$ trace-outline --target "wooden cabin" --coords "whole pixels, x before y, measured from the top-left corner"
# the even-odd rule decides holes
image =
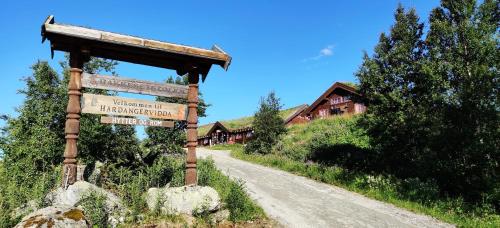
[[[222,123],[218,121],[211,125],[210,129],[204,134],[198,136],[198,146],[210,146],[220,144],[232,144],[237,143],[244,144],[253,138],[253,127],[246,127],[234,129],[231,129],[222,124]]]
[[[198,146],[210,146],[220,144],[235,144],[233,143],[245,144],[254,138],[254,130],[252,126],[253,116],[249,116],[241,118],[223,121],[216,121],[218,122],[203,125],[198,128]],[[307,104],[297,106],[280,111],[279,115],[285,120],[285,124],[288,124],[294,121],[300,121],[294,117],[301,115],[308,107]]]
[[[314,119],[323,118],[335,115],[354,114],[362,113],[366,111],[366,106],[362,103],[358,101],[361,95],[357,91],[357,89],[344,83],[336,82],[318,98],[316,99],[314,103],[299,113],[295,115],[289,120],[287,124],[291,124],[304,123]]]

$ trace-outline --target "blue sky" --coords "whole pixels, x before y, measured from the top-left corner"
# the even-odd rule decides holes
[[[394,22],[393,14],[399,2],[406,7],[415,7],[422,20],[426,22],[429,11],[440,3],[435,0],[417,1],[364,1],[358,0],[346,1],[180,1],[176,3],[171,1],[78,1],[3,1],[0,11],[0,67],[2,74],[0,78],[0,95],[2,102],[0,113],[16,116],[15,108],[22,104],[23,96],[16,92],[25,85],[20,79],[31,74],[29,67],[37,60],[48,60],[51,65],[59,70],[58,63],[65,54],[56,51],[54,59],[50,59],[50,50],[48,42],[41,44],[40,26],[48,15],[54,15],[56,22],[85,26],[108,31],[206,48],[216,43],[234,58],[227,73],[219,67],[213,67],[206,81],[200,87],[206,101],[212,105],[208,111],[208,117],[200,119],[200,124],[252,115],[257,109],[259,98],[274,90],[281,99],[285,108],[312,102],[336,81],[356,81],[354,74],[361,62],[363,51],[371,52],[381,32],[387,31]],[[124,76],[156,81],[161,81],[175,73],[166,70],[120,62],[117,73]],[[138,95],[121,94],[130,98]]]

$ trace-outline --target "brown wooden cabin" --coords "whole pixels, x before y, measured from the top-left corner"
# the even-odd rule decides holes
[[[237,143],[244,144],[253,138],[253,127],[247,127],[235,129],[231,129],[224,126],[221,122],[217,121],[210,129],[205,135],[198,136],[198,146],[210,146],[220,144],[232,144]]]
[[[354,114],[362,113],[366,111],[366,106],[360,102],[356,102],[361,95],[357,92],[356,88],[340,82],[336,82],[327,90],[311,105],[299,113],[291,117],[286,124],[291,124],[304,123],[314,119],[323,118],[335,115]]]

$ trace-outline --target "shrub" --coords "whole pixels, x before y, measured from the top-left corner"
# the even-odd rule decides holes
[[[94,191],[91,191],[86,195],[82,198],[79,204],[83,207],[85,214],[86,218],[91,222],[92,226],[103,227],[108,227],[108,214],[106,210],[106,201],[107,197],[104,195]]]

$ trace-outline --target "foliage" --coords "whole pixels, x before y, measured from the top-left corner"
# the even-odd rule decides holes
[[[304,162],[311,161],[320,163],[341,165],[350,168],[362,168],[367,166],[372,154],[369,139],[364,130],[358,127],[358,121],[361,116],[341,116],[315,120],[307,124],[303,124],[293,125],[288,128],[288,132],[278,144],[274,149],[277,154],[285,156],[293,160]]]
[[[259,110],[255,114],[252,126],[254,130],[253,140],[248,143],[246,152],[251,153],[258,153],[265,154],[270,153],[272,148],[280,138],[286,131],[286,130],[283,118],[278,114],[282,106],[280,103],[280,99],[276,96],[274,92],[268,94],[267,98],[261,98]]]
[[[185,129],[187,125],[186,121],[175,121],[175,124],[173,128],[150,127],[146,127],[146,133],[149,137],[144,140],[145,152],[146,152],[143,156],[145,162],[149,164],[151,162],[158,156],[164,154],[183,154],[186,152],[181,148],[185,145],[186,139]],[[206,110],[210,105],[203,100],[201,92],[199,94],[198,113],[198,117],[206,117]],[[172,76],[167,79],[166,83],[172,83],[180,85],[188,85],[188,76],[187,75],[180,77],[176,77],[175,81]],[[187,100],[182,98],[162,97],[157,97],[156,101],[175,103],[187,104]]]
[[[241,145],[219,145],[211,148],[214,149],[231,150],[231,156],[254,163],[262,165],[276,168],[326,183],[342,187],[348,190],[357,192],[369,197],[420,213],[426,214],[437,218],[446,222],[452,223],[462,227],[496,227],[500,226],[500,216],[490,207],[486,204],[472,204],[466,203],[462,198],[448,198],[440,196],[438,187],[436,183],[422,180],[415,178],[401,179],[392,175],[376,174],[372,174],[360,171],[351,170],[338,166],[332,166],[315,163],[307,163],[290,159],[281,155],[273,154],[262,155],[260,154],[247,154]]]
[[[83,207],[86,217],[90,222],[92,226],[103,227],[108,227],[108,214],[106,210],[106,195],[93,191],[91,191],[86,195],[82,198],[79,204]]]
[[[357,75],[360,82],[360,92],[365,95],[364,101],[369,107],[362,124],[367,128],[377,154],[376,159],[382,169],[403,178],[418,178],[431,181],[436,181],[442,194],[464,197],[469,202],[493,204],[500,210],[499,186],[500,152],[500,103],[498,87],[500,89],[498,24],[499,18],[499,2],[494,0],[483,1],[479,6],[475,0],[454,1],[443,0],[440,6],[434,9],[430,16],[430,27],[426,37],[423,37],[423,26],[414,10],[405,11],[400,5],[395,14],[396,21],[388,35],[382,34],[372,57],[366,54]]]
[[[104,187],[116,191],[125,204],[132,212],[131,217],[135,222],[139,217],[137,217],[146,210],[146,202],[143,194],[150,188],[155,187],[163,187],[169,183],[173,187],[182,186],[184,183],[184,161],[182,157],[168,156],[160,156],[154,161],[152,165],[139,167],[135,168],[111,165],[106,166],[103,171]]]
[[[225,175],[215,167],[214,161],[210,159],[198,160],[198,184],[204,186],[209,186],[214,188],[219,194],[222,200],[230,212],[230,221],[235,222],[253,220],[265,217],[263,210],[252,201],[244,190],[244,184],[240,181],[234,181]]]
[[[0,190],[2,194],[1,200],[2,210],[1,214],[9,214],[12,210],[25,204],[30,200],[35,199],[39,205],[46,193],[57,185],[60,171],[59,167],[63,160],[63,149],[65,144],[64,131],[67,100],[67,85],[69,78],[69,72],[67,63],[63,62],[63,77],[59,76],[46,62],[39,61],[31,67],[33,72],[31,76],[24,79],[26,87],[18,92],[25,96],[24,103],[17,109],[19,117],[5,117],[6,123],[0,138],[0,149],[3,153],[3,167],[0,177],[3,181]],[[135,136],[133,131],[123,132],[111,126],[97,125],[98,120],[84,114],[81,119],[81,131],[79,144],[79,155],[85,163],[90,163],[96,160],[116,162],[126,161],[128,163],[135,157],[126,155],[133,152]],[[114,63],[100,59],[93,59],[83,67],[88,72],[97,72],[104,69],[113,69]],[[131,142],[129,147],[118,147],[113,143]]]

